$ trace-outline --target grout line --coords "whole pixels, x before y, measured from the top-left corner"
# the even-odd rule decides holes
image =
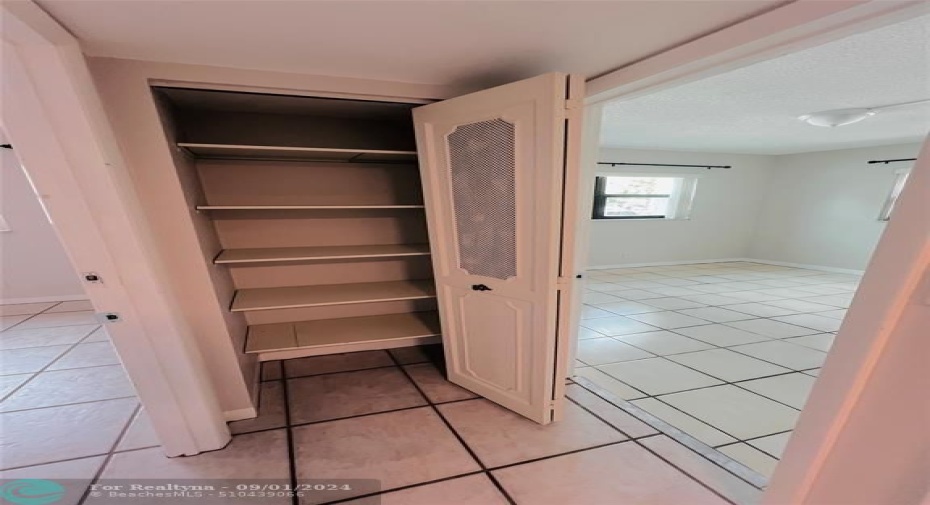
[[[287,376],[287,375],[282,362],[282,377],[279,379],[270,379],[266,381],[260,381],[263,382],[278,380],[297,379],[311,377],[357,372],[371,370],[381,369],[395,367],[395,364],[348,370],[344,370],[311,374],[307,375]],[[303,359],[301,358],[291,358],[294,359]],[[359,351],[363,353],[368,351]],[[288,360],[279,360],[283,362]]]
[[[630,415],[651,426],[681,445],[754,487],[760,489],[764,488],[767,483],[767,478],[743,464],[707,445],[683,430],[677,428],[660,418],[637,406],[610,393],[589,380],[580,377],[581,381],[575,381],[578,385],[618,408]]]
[[[707,484],[702,480],[689,473],[673,462],[641,442],[638,439],[633,441],[640,447],[666,463],[715,495],[732,505],[738,505],[728,497]]]
[[[516,505],[515,501],[503,487],[496,477],[488,471],[487,466],[477,455],[438,408],[437,406],[423,390],[404,367],[400,365],[399,360],[389,352],[390,358],[401,371],[432,409],[442,422],[479,466],[493,484],[504,497],[510,505]],[[442,373],[436,366],[440,374]]]
[[[289,476],[289,482],[292,490],[297,490],[297,466],[295,457],[296,451],[294,443],[293,430],[291,422],[291,418],[289,390],[287,380],[282,380],[282,388],[284,415],[286,440],[288,452]],[[300,505],[300,498],[295,492],[291,498],[292,505]],[[282,376],[283,374],[283,362],[282,364]]]
[[[137,395],[133,394],[134,395],[118,397],[84,401],[80,402],[68,403],[22,409],[5,411],[0,411],[0,415],[5,414],[47,409],[68,406],[81,405],[101,402],[134,398],[138,398]]]
[[[79,500],[78,505],[82,505],[87,499],[93,485],[98,482],[112,458],[114,453],[119,445],[125,437],[142,408],[141,402],[138,402],[132,413],[114,441],[104,459]]]

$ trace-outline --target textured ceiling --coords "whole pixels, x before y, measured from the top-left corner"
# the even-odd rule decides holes
[[[930,130],[930,104],[882,112],[862,122],[835,128],[814,127],[796,119],[806,113],[842,108],[875,106],[930,98],[930,15],[876,29],[719,75],[624,102],[620,101],[606,105],[601,140],[602,147],[657,149],[764,154],[781,154],[920,141]]]
[[[357,1],[89,0],[38,0],[38,4],[78,37],[89,55],[352,77],[472,88],[526,77],[549,71],[575,72],[592,77],[714,31],[782,4],[783,0],[504,1],[500,0],[432,1]]]

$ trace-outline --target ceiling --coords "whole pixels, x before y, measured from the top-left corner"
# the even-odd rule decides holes
[[[705,79],[630,100],[610,103],[605,108],[601,142],[602,147],[764,154],[783,154],[921,141],[930,132],[930,104],[884,111],[859,123],[834,128],[814,127],[799,121],[797,117],[807,113],[843,108],[876,106],[930,98],[930,15],[883,27]]]
[[[362,1],[84,0],[36,0],[40,5],[81,40],[86,54],[166,62],[198,64],[454,86],[467,88],[510,81],[549,71],[574,72],[591,78],[787,3],[783,0],[549,1],[460,0],[456,1]]]

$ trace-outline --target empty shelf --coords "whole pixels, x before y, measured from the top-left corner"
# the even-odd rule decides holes
[[[287,262],[296,261],[392,257],[430,255],[428,244],[416,244],[402,245],[373,245],[339,246],[295,247],[271,248],[248,248],[223,250],[214,261],[217,264],[233,264],[265,262]]]
[[[245,289],[237,290],[231,309],[233,311],[267,310],[289,308],[350,304],[431,298],[435,297],[435,288],[432,280],[407,280],[399,281],[356,283]]]
[[[374,150],[298,147],[221,144],[178,143],[177,145],[185,149],[197,157],[206,158],[234,158],[257,159],[318,161],[385,163],[416,162],[416,151]]]
[[[198,210],[347,210],[358,209],[362,210],[367,209],[423,209],[424,205],[399,205],[385,204],[383,205],[203,205],[195,207]]]
[[[415,339],[440,335],[440,327],[438,313],[434,311],[295,322],[255,325],[249,327],[245,353],[262,353],[298,349],[369,344],[367,348],[386,348],[391,347],[388,341]],[[331,352],[348,352],[342,349]]]

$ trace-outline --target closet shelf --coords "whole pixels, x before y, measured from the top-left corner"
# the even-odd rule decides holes
[[[338,246],[296,247],[266,248],[248,248],[223,250],[213,261],[217,264],[232,264],[303,261],[308,260],[331,260],[344,259],[397,257],[430,255],[428,244],[400,244],[398,245],[372,245]]]
[[[196,157],[227,159],[233,158],[250,159],[285,160],[378,163],[396,163],[403,162],[410,163],[416,161],[417,151],[349,149],[248,145],[224,144],[178,143],[178,146],[185,149]]]
[[[434,281],[430,280],[414,280],[299,286],[242,289],[237,290],[230,310],[234,312],[351,304],[431,298],[435,297]]]
[[[379,209],[423,209],[424,205],[394,205],[387,204],[383,205],[202,205],[196,206],[196,210],[205,210],[209,211],[216,210],[361,210],[370,209],[374,210]]]
[[[261,354],[286,351],[301,351],[300,355],[326,354],[398,347],[419,343],[428,343],[423,340],[441,334],[438,313],[434,311],[419,312],[370,316],[255,325],[249,327],[245,352],[260,355],[260,360],[277,359],[272,355],[261,356]]]

